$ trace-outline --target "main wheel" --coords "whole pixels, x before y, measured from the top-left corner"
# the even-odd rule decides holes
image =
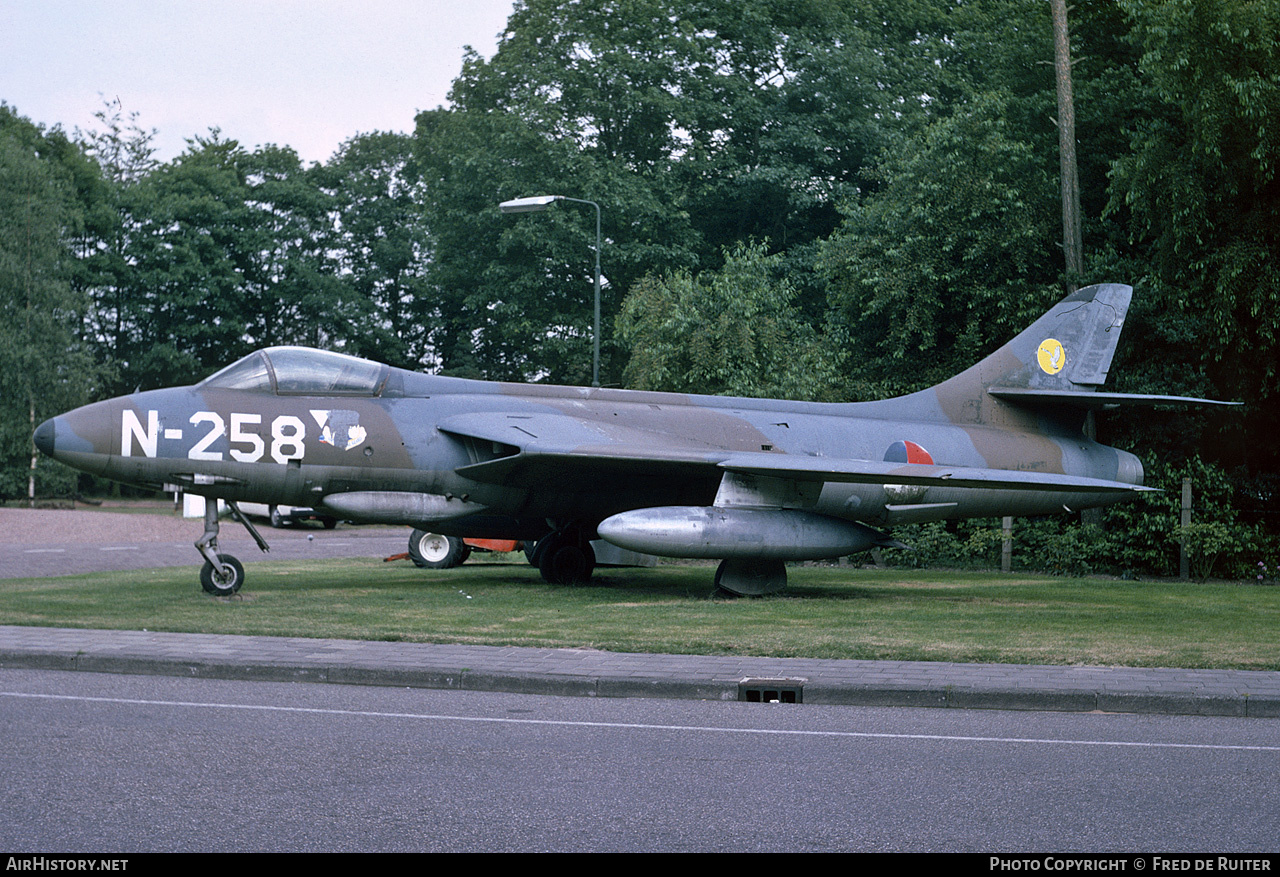
[[[419,567],[434,569],[447,569],[460,565],[470,553],[462,539],[415,529],[409,540],[409,553],[414,563]]]
[[[200,576],[202,588],[206,592],[216,596],[229,596],[239,591],[245,581],[245,573],[242,564],[234,556],[223,554],[218,554],[218,558],[224,567],[224,573],[219,575],[210,562],[206,561],[201,570]]]
[[[269,511],[270,525],[274,528],[280,528],[284,527],[285,523],[283,516],[276,505],[271,505]]]
[[[567,543],[569,544],[550,544],[541,553],[539,569],[544,580],[550,583],[563,585],[585,583],[591,578],[595,564],[594,553],[589,544]]]

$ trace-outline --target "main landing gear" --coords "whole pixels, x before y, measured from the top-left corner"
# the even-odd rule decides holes
[[[239,591],[244,582],[245,574],[243,566],[239,560],[231,555],[217,553],[217,541],[220,525],[218,514],[218,499],[207,497],[205,509],[205,531],[195,546],[206,561],[199,574],[203,591],[216,596],[229,596]],[[228,501],[227,504],[236,520],[243,524],[263,552],[269,551],[269,547],[265,541],[233,502]]]
[[[580,584],[590,580],[595,566],[595,555],[589,540],[580,525],[573,524],[560,529],[539,540],[530,559],[531,564],[537,566],[544,580],[553,584]]]

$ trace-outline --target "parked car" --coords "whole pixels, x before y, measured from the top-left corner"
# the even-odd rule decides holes
[[[290,524],[310,520],[318,521],[328,530],[336,527],[338,519],[329,514],[320,512],[312,508],[283,505],[270,505],[245,502],[239,504],[240,510],[247,515],[267,518],[273,528],[280,528]]]

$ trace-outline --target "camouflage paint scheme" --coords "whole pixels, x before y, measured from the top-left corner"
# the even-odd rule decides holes
[[[1142,466],[1133,455],[1090,441],[1081,431],[1086,408],[1195,400],[1102,393],[1132,292],[1128,286],[1105,284],[1078,290],[981,363],[928,390],[884,401],[835,404],[484,382],[415,373],[338,354],[295,347],[258,351],[197,385],[143,392],[82,407],[40,425],[34,440],[44,453],[87,472],[137,485],[176,484],[205,497],[316,507],[346,519],[403,524],[459,536],[542,540],[536,561],[549,581],[581,581],[592,574],[591,540],[598,536],[625,548],[672,556],[724,558],[716,583],[736,593],[764,593],[785,585],[784,560],[836,556],[894,541],[879,529],[903,523],[981,516],[1042,514],[1109,504],[1142,492]],[[216,552],[217,519],[214,513],[198,546],[206,558],[206,589],[224,594],[242,582]]]

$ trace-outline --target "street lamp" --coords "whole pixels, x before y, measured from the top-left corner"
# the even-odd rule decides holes
[[[510,214],[545,211],[552,204],[557,201],[566,201],[594,206],[596,213],[596,235],[594,285],[593,363],[592,387],[599,387],[600,333],[601,309],[600,253],[602,244],[601,231],[601,208],[597,202],[558,195],[545,195],[511,200],[500,203],[500,210],[505,214]]]

